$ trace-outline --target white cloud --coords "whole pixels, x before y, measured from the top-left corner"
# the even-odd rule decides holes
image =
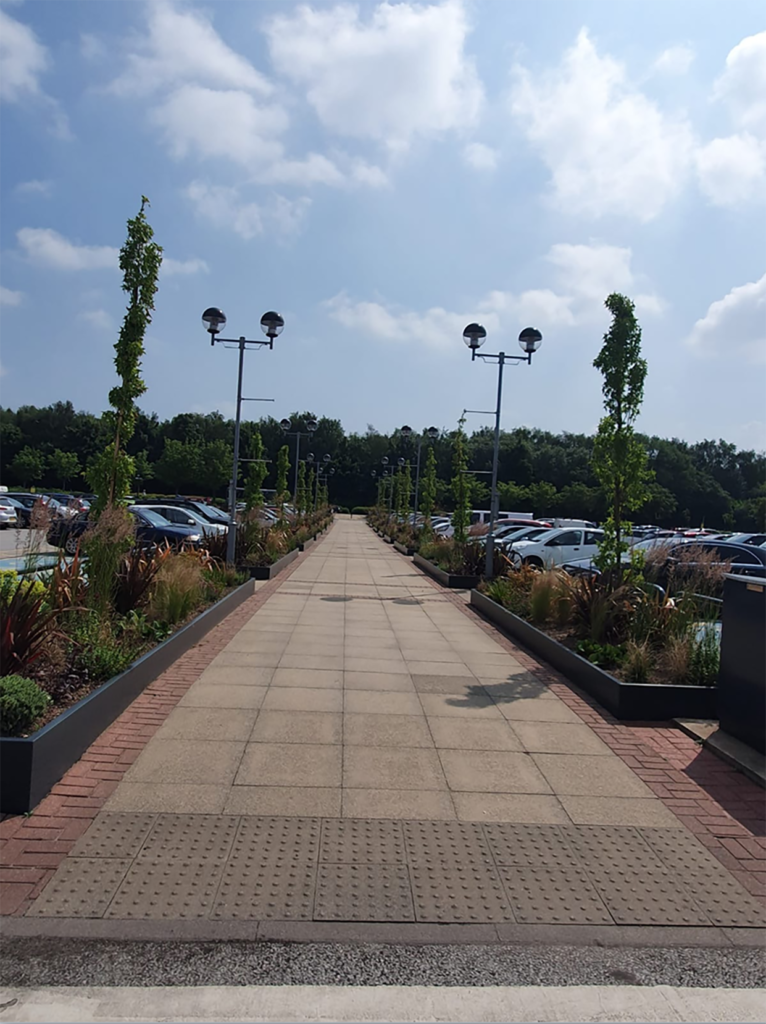
[[[119,251],[115,248],[104,246],[90,246],[76,245],[52,229],[22,228],[17,233],[18,242],[29,261],[40,266],[63,270],[118,269]]]
[[[766,135],[766,31],[747,37],[731,50],[726,59],[726,69],[716,81],[713,92],[714,98],[724,101],[729,107],[739,128],[754,132],[762,138]]]
[[[20,304],[23,298],[23,293],[19,291],[15,291],[0,285],[0,305],[17,306]]]
[[[19,183],[14,190],[17,194],[24,195],[41,195],[47,198],[51,195],[52,183],[48,180],[31,180]]]
[[[102,309],[97,309],[80,312],[77,318],[97,330],[104,331],[110,331],[114,329],[114,321],[111,315],[106,311]]]
[[[631,268],[632,253],[630,249],[599,244],[573,245],[563,243],[552,246],[546,260],[556,268],[557,286],[531,289],[518,293],[494,289],[478,300],[472,309],[458,313],[435,307],[420,313],[380,302],[354,301],[343,291],[322,304],[331,317],[344,326],[384,340],[418,342],[434,348],[449,349],[461,335],[465,324],[478,317],[490,333],[500,332],[505,335],[529,324],[544,330],[552,328],[564,329],[606,318],[603,302],[609,293],[616,290],[633,294],[640,281]],[[651,292],[632,295],[639,315],[660,314],[664,308],[662,300]]]
[[[228,228],[248,241],[268,230],[273,230],[277,239],[291,237],[300,230],[311,202],[307,196],[292,200],[276,194],[266,203],[247,202],[242,200],[239,191],[235,188],[211,185],[197,181],[189,185],[184,194],[193,203],[198,216],[211,222],[219,228]]]
[[[736,206],[755,199],[763,199],[766,188],[766,146],[749,133],[741,133],[725,138],[718,138],[699,149],[696,154],[696,166],[700,189],[707,198],[717,206]]]
[[[159,2],[148,6],[148,35],[144,38],[134,41],[133,52],[128,54],[126,71],[111,83],[111,90],[122,95],[147,94],[162,86],[185,82],[202,82],[229,90],[245,90],[267,95],[273,90],[271,84],[252,64],[225,44],[206,17],[197,11],[177,10],[170,3]]]
[[[39,77],[50,65],[47,50],[38,40],[36,35],[30,27],[19,22],[9,16],[4,9],[0,7],[0,64],[2,68],[0,79],[0,99],[9,102],[16,102],[28,96],[41,96]]]
[[[287,14],[274,16],[265,26],[275,69],[305,87],[307,98],[326,127],[340,135],[378,140],[400,149],[418,134],[428,135],[474,124],[484,96],[473,62],[465,53],[465,42],[469,29],[463,4],[457,0],[435,5],[378,3],[368,21],[363,21],[358,7],[347,4],[317,9],[304,5]]]
[[[732,288],[723,298],[712,303],[704,316],[696,322],[686,341],[689,346],[700,354],[716,355],[722,358],[729,358],[735,353],[741,353],[752,362],[766,363],[766,273],[759,280]]]
[[[600,56],[584,29],[557,69],[535,76],[525,69],[517,66],[510,102],[511,111],[551,172],[554,203],[568,213],[591,217],[615,214],[646,221],[654,219],[681,188],[690,166],[693,144],[692,132],[685,121],[667,115],[630,83],[624,66],[610,56]]]
[[[496,151],[483,143],[474,142],[465,146],[463,153],[463,158],[465,163],[477,170],[484,171],[495,171],[498,161],[498,155]]]
[[[677,45],[665,49],[654,62],[653,67],[654,72],[670,75],[682,75],[686,74],[695,58],[695,50],[689,45]]]
[[[80,37],[80,53],[83,58],[91,61],[100,60],[108,56],[109,51],[103,41],[96,34],[81,32]]]
[[[161,273],[165,276],[186,276],[202,272],[206,273],[210,271],[207,262],[199,258],[195,258],[184,261],[175,260],[175,259],[163,256],[161,268]]]
[[[346,178],[332,161],[320,154],[310,153],[305,159],[279,159],[255,174],[253,180],[265,183],[307,186],[314,184],[321,184],[335,186],[344,185]]]
[[[288,122],[286,114],[280,107],[259,105],[246,91],[215,90],[197,85],[186,84],[174,91],[153,113],[153,119],[163,131],[173,154],[179,158],[192,153],[204,158],[228,159],[246,166],[260,165],[282,158],[282,144],[274,138],[286,130]]]

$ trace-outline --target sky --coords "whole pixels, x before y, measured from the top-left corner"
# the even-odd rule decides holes
[[[491,423],[497,384],[497,366],[471,358],[461,336],[466,323],[479,320],[488,330],[484,353],[519,353],[518,332],[531,325],[544,333],[533,363],[506,366],[501,425],[593,433],[602,413],[600,376],[592,366],[609,321],[603,299],[616,290],[635,301],[649,370],[639,428],[648,434],[686,439],[723,438],[740,447],[766,449],[766,20],[761,2],[446,0],[438,3],[228,2],[0,0],[0,400],[5,407],[69,400],[78,408],[100,413],[115,379],[113,346],[125,308],[117,253],[144,194],[150,199],[149,219],[165,252],[153,321],[145,336],[143,409],[165,418],[184,411],[234,413],[237,352],[210,344],[199,317],[210,304],[226,311],[228,337],[258,339],[261,313],[277,309],[287,323],[274,348],[247,352],[244,395],[275,400],[244,406],[248,418],[303,409],[340,419],[346,430],[453,427],[467,407],[469,431]]]

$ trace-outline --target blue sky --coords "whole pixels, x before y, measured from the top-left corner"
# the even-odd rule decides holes
[[[649,373],[640,428],[664,436],[725,438],[743,447],[766,448],[766,222],[766,34],[761,3],[448,1],[443,3],[92,2],[0,0],[2,404],[12,407],[69,399],[79,408],[99,412],[114,378],[112,347],[124,308],[115,254],[144,193],[151,199],[150,219],[165,255],[155,318],[146,338],[144,409],[167,417],[184,410],[233,412],[237,355],[207,342],[199,317],[208,304],[226,310],[229,335],[258,337],[261,312],[275,307],[287,321],[276,348],[248,354],[245,394],[276,400],[250,409],[280,417],[299,407],[340,418],[346,429],[454,426],[463,408],[486,409],[494,404],[496,369],[471,360],[461,338],[464,324],[477,319],[488,329],[487,351],[516,351],[519,330],[535,325],[545,336],[533,365],[508,370],[502,425],[591,432],[601,416],[600,379],[592,364],[608,321],[602,302],[611,290],[623,291],[636,301]],[[490,418],[471,416],[471,428]]]

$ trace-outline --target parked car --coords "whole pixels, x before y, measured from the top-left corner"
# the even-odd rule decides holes
[[[666,554],[664,560],[660,559],[656,571],[656,582],[663,587],[667,587],[671,566],[679,564],[679,549],[685,547],[698,548],[709,557],[711,552],[714,556],[713,564],[723,566],[732,574],[766,578],[766,549],[756,545],[740,544],[727,541],[691,539],[675,537],[670,539],[655,538],[635,544],[631,549],[647,551],[655,547]],[[569,561],[562,567],[572,575],[593,575],[599,572],[590,557]],[[689,559],[687,554],[683,562],[692,572],[696,563]],[[623,555],[623,564],[628,565],[630,561],[630,553]]]
[[[577,528],[571,529],[562,528],[545,531],[534,539],[522,539],[508,545],[508,555],[515,563],[543,567],[557,566],[596,552],[598,543],[603,536],[603,530]]]
[[[227,533],[227,526],[219,523],[212,523],[204,518],[201,514],[188,507],[171,505],[145,505],[138,503],[129,507],[131,511],[135,510],[148,509],[157,513],[171,523],[177,525],[193,527],[205,536],[209,536]]]
[[[5,494],[0,494],[0,529],[6,529],[10,526],[15,527],[18,523],[17,510],[11,500]]]
[[[31,523],[31,506],[27,506],[14,497],[6,495],[0,495],[0,499],[4,499],[4,503],[9,503],[16,510],[17,524],[17,528],[29,528]]]
[[[180,498],[172,499],[143,499],[140,504],[146,507],[161,506],[175,506],[189,509],[199,514],[208,522],[221,525],[228,526],[229,522],[228,514],[214,506],[194,499]]]
[[[523,540],[535,540],[548,531],[548,527],[515,527],[500,535],[496,534],[495,538],[496,546],[504,550],[509,549],[515,542]],[[486,537],[479,538],[479,544],[486,545]]]
[[[724,540],[730,543],[744,544],[756,546],[762,546],[766,545],[766,534],[762,533],[737,533],[730,535],[721,535],[720,539]]]
[[[149,508],[140,508],[131,505],[128,510],[134,518],[136,525],[136,541],[141,546],[152,546],[166,542],[177,548],[187,545],[195,547],[200,546],[203,537],[200,529],[171,523],[161,515]],[[92,525],[88,512],[82,512],[69,519],[57,518],[51,522],[46,538],[49,544],[63,548],[67,554],[74,554],[83,535]]]

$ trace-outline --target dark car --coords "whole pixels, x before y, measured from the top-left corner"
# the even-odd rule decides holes
[[[2,498],[7,500],[16,511],[17,521],[17,525],[21,528],[29,528],[31,523],[32,505],[26,505],[18,499],[11,495],[3,494]]]
[[[128,509],[136,524],[136,537],[138,545],[146,547],[167,543],[176,548],[186,545],[198,547],[203,539],[201,532],[191,527],[172,524],[157,513],[147,509]],[[67,554],[74,554],[80,542],[81,537],[92,524],[87,513],[81,513],[70,519],[56,519],[51,524],[46,537],[49,544],[63,548]]]

